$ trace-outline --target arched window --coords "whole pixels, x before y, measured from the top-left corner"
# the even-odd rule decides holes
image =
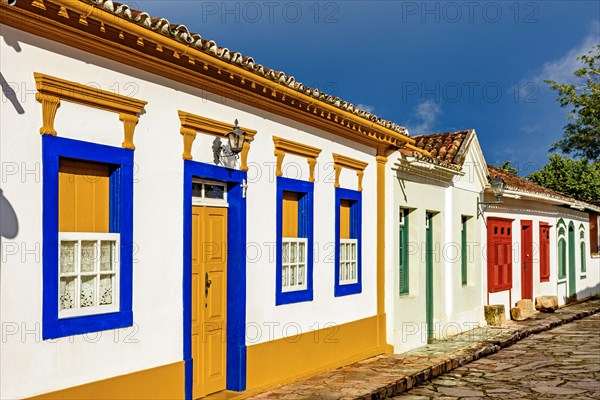
[[[558,279],[562,279],[566,278],[566,268],[567,262],[566,257],[567,259],[566,248],[566,233],[564,220],[560,219],[558,223],[558,234],[557,232],[558,238]]]

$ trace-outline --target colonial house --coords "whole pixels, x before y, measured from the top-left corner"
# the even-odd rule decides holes
[[[386,303],[388,319],[388,337],[396,352],[403,352],[426,344],[430,339],[446,337],[484,324],[482,306],[482,261],[480,256],[481,230],[479,225],[478,204],[482,191],[488,182],[486,165],[474,129],[455,132],[415,136],[415,147],[428,151],[431,156],[424,156],[414,151],[403,149],[394,155],[388,180],[388,191],[390,216],[387,220],[387,236],[393,238],[386,249],[387,262]]]
[[[485,264],[484,279],[487,284],[485,304],[504,304],[507,315],[518,300],[547,295],[558,296],[560,306],[571,300],[580,299],[600,292],[600,259],[598,255],[598,215],[600,207],[556,192],[533,183],[504,170],[488,166],[490,179],[499,178],[504,182],[504,191],[499,203],[490,187],[485,192],[485,200],[488,204],[482,222]]]
[[[385,234],[400,227],[398,210],[404,207],[415,240],[479,241],[474,200],[485,182],[478,172],[463,183],[464,164],[481,162],[473,133],[463,135],[465,149],[447,166],[417,159],[428,156],[427,147],[417,146],[405,129],[342,100],[305,86],[283,72],[272,70],[166,20],[105,0],[20,0],[14,5],[0,2],[0,60],[2,87],[0,154],[2,161],[2,263],[0,269],[0,313],[2,322],[0,398],[193,398],[248,394],[392,350],[386,337],[385,260],[399,255],[385,253]],[[461,262],[437,261],[434,267],[432,317],[444,322],[454,315],[467,322],[480,315],[478,264],[461,267]],[[412,264],[400,281],[399,271],[389,272],[403,313],[425,297],[425,263],[410,256]],[[391,163],[430,183],[387,179]],[[386,226],[386,183],[395,197],[394,224]],[[411,161],[397,150],[414,150]]]

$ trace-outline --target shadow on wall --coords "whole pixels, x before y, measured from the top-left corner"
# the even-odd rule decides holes
[[[2,189],[0,189],[0,241],[2,237],[3,238],[12,239],[16,237],[18,233],[19,226],[17,216],[12,206],[8,200],[4,195]]]
[[[15,91],[9,82],[7,82],[3,74],[0,71],[0,86],[3,94],[11,103],[19,115],[20,114],[24,114],[25,112],[18,99]]]

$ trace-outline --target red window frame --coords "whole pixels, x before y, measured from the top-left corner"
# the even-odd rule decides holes
[[[540,264],[539,266],[540,270],[540,282],[549,282],[550,278],[550,231],[551,225],[540,221],[539,228],[539,240],[540,256],[539,260]]]
[[[497,292],[512,289],[512,284],[512,225],[513,219],[500,218],[494,217],[487,217],[487,267],[488,292]]]

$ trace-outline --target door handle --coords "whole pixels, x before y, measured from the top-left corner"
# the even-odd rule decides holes
[[[205,297],[208,297],[208,292],[210,287],[212,283],[213,282],[209,279],[208,272],[205,272]]]

